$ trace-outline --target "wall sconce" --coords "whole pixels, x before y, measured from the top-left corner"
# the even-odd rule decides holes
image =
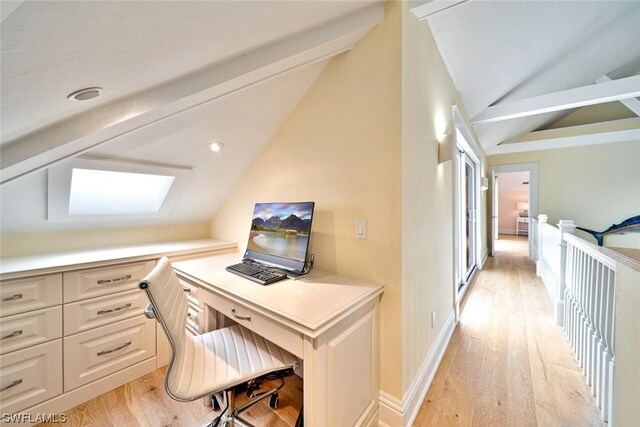
[[[481,187],[482,191],[484,191],[488,190],[489,186],[489,181],[487,177],[481,177]]]
[[[455,147],[453,134],[452,136],[447,134],[438,139],[439,142],[438,147],[438,164],[441,164],[445,162],[453,159],[455,155]]]

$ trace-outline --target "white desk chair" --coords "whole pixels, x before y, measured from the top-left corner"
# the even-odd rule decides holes
[[[240,417],[239,413],[263,399],[270,397],[270,406],[275,406],[277,389],[273,389],[256,397],[241,407],[235,407],[234,387],[267,374],[293,368],[298,362],[294,356],[242,326],[236,325],[195,336],[188,334],[185,329],[188,301],[168,259],[164,256],[150,273],[139,283],[139,287],[145,291],[150,302],[145,313],[148,317],[155,317],[160,323],[171,344],[172,353],[164,381],[166,391],[173,399],[184,402],[191,401],[218,393],[224,393],[226,407],[222,414],[214,419],[209,425],[216,427],[221,420],[223,426],[253,426]]]

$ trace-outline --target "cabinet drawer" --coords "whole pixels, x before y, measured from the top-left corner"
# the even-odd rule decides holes
[[[136,317],[64,338],[64,350],[65,354],[64,365],[64,388],[66,392],[154,356],[156,347],[156,330],[155,319],[148,319],[143,315]]]
[[[62,306],[54,307],[6,317],[0,319],[0,354],[6,353],[42,343],[58,338],[62,337]]]
[[[64,273],[64,299],[65,303],[105,295],[136,288],[138,284],[155,265],[154,261],[126,264],[90,269],[82,270]]]
[[[184,291],[189,303],[199,307],[204,308],[203,302],[202,302],[200,297],[201,289],[197,286],[179,278],[178,280]]]
[[[62,303],[62,274],[53,274],[49,275],[32,277],[0,281],[0,316],[6,316],[44,308]]]
[[[73,303],[65,304],[64,309],[64,332],[65,336],[85,331],[101,326],[112,324],[117,321],[137,316],[143,313],[145,308],[149,301],[144,291],[139,289],[135,289],[130,291],[122,292],[112,295],[90,299]]]
[[[58,395],[62,394],[62,339],[49,342],[0,356],[0,413],[13,413],[18,412]]]
[[[186,325],[189,330],[189,328],[195,333],[200,335],[203,331],[204,309],[190,302],[187,309],[187,323]]]
[[[234,321],[264,337],[268,337],[270,341],[297,356],[303,358],[303,339],[301,334],[284,327],[265,316],[258,313],[242,304],[237,303],[208,291],[204,296],[206,304],[212,306],[221,313]]]

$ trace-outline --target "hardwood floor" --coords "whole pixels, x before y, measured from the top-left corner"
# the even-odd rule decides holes
[[[211,407],[204,406],[201,400],[186,403],[178,402],[170,398],[165,391],[163,383],[165,368],[155,371],[76,407],[66,412],[69,421],[63,425],[71,427],[153,427],[165,426],[180,427],[200,427],[211,421],[219,413],[213,411]],[[285,378],[285,385],[279,392],[279,407],[274,410],[269,408],[266,400],[255,405],[243,413],[243,417],[257,426],[282,427],[294,426],[302,401],[303,380],[295,375]],[[278,386],[279,380],[264,382],[263,389]],[[237,399],[237,404],[241,405],[247,399],[243,392]],[[53,426],[54,424],[42,423],[37,427]]]
[[[562,331],[553,321],[553,311],[541,281],[535,276],[535,266],[527,254],[527,237],[501,236],[497,243],[496,257],[490,258],[474,284],[455,331],[428,393],[416,418],[415,426],[573,426],[605,426],[598,413],[597,409]]]

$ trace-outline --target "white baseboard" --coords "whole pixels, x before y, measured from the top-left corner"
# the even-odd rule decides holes
[[[404,412],[402,402],[395,397],[381,391],[379,399],[379,427],[399,427],[403,425],[403,414]]]
[[[380,418],[379,425],[382,427],[390,427],[411,426],[413,423],[424,400],[455,328],[455,310],[452,309],[446,321],[437,338],[431,347],[417,374],[404,395],[402,401],[383,392],[380,393]]]
[[[487,249],[482,255],[481,259],[481,263],[480,270],[484,269],[484,267],[488,258],[489,254],[489,252],[488,247]]]
[[[500,229],[498,230],[499,234],[516,235],[516,230],[514,229]],[[526,229],[523,229],[519,230],[519,235],[523,235],[523,236],[528,234],[528,230]]]

